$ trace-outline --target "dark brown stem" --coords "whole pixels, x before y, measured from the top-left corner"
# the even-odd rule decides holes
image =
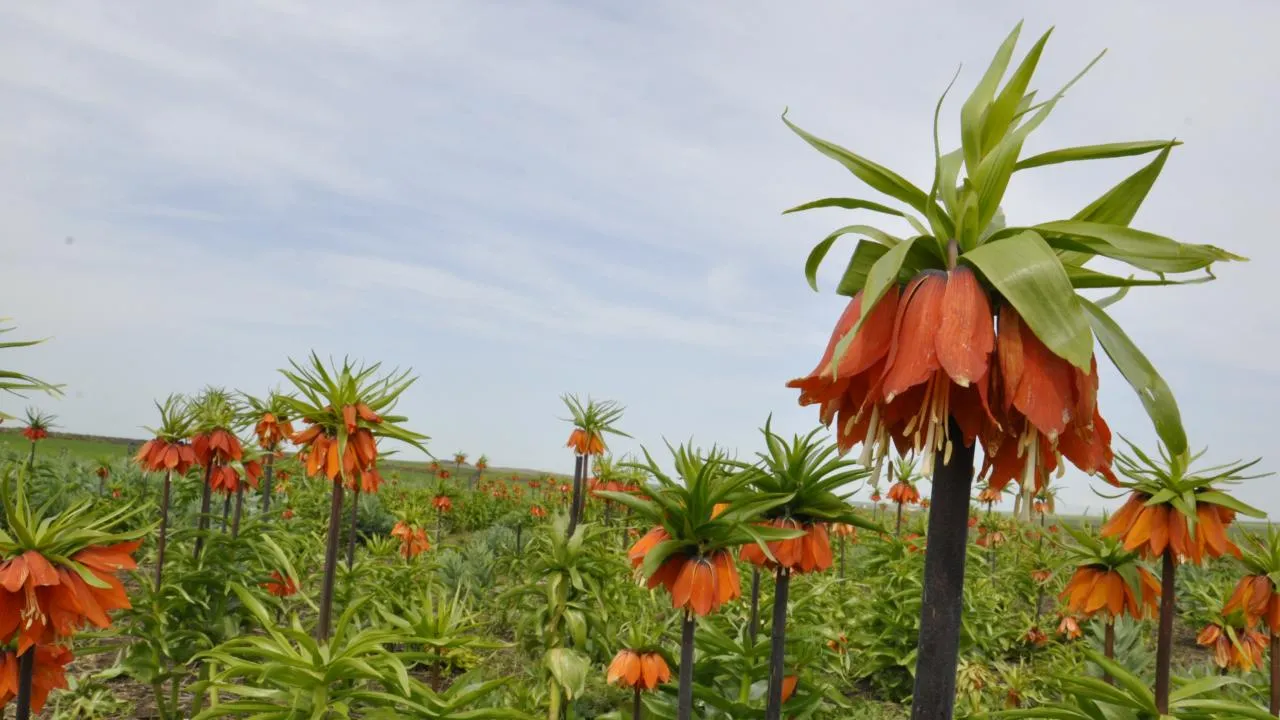
[[[330,636],[332,608],[339,541],[343,494],[343,482],[340,475],[333,482],[325,559],[325,564],[316,637],[321,641],[327,641]]]
[[[224,534],[227,531],[231,505],[231,495],[227,492],[224,497],[224,505],[221,524],[221,530]]]
[[[165,559],[171,488],[171,471],[166,471],[162,485],[161,510],[161,518],[157,538],[157,552],[155,572],[155,586],[158,591],[161,584]]]
[[[269,513],[272,490],[275,454],[271,451],[267,456],[264,468],[262,510],[264,515]]]
[[[243,510],[244,487],[242,483],[237,487],[236,497],[231,529],[231,533],[233,538],[239,537],[238,536]]]
[[[1273,628],[1270,640],[1270,703],[1269,708],[1272,715],[1280,717],[1280,628]]]
[[[1104,634],[1104,655],[1107,659],[1114,660],[1115,656],[1115,633],[1114,618],[1107,618],[1105,623]],[[1108,684],[1114,684],[1114,678],[1108,673],[1104,671],[1103,678]]]
[[[895,533],[899,536],[901,536],[901,531],[903,516],[903,503],[898,501],[897,505],[896,528]]]
[[[351,506],[352,506],[351,514],[350,527],[347,549],[347,563],[349,572],[353,567],[358,524],[359,502],[361,489],[358,481],[354,487]]]
[[[33,678],[35,666],[36,646],[31,646],[24,655],[19,656],[18,687],[16,711],[16,720],[29,720],[31,713],[31,701]]]
[[[752,567],[751,601],[749,629],[750,642],[754,648],[758,636],[759,624],[760,576],[759,567]]]
[[[1168,715],[1170,684],[1171,659],[1175,605],[1175,596],[1176,562],[1172,549],[1166,549],[1163,557],[1161,589],[1162,593],[1158,631],[1158,644],[1157,648],[1155,696],[1158,712],[1163,715]]]
[[[585,456],[575,455],[575,465],[573,481],[573,492],[569,512],[569,521],[567,529],[567,533],[568,537],[572,537],[580,521],[580,510],[579,497],[582,492],[582,478]]]
[[[515,555],[521,555],[521,547],[522,531],[523,523],[517,523],[515,530]]]
[[[782,688],[785,675],[785,642],[787,609],[789,592],[790,570],[781,566],[775,573],[775,591],[771,629],[770,666],[767,700],[765,716],[766,720],[781,720]]]
[[[211,489],[210,484],[214,461],[210,460],[205,470],[201,501],[200,516],[198,522],[199,533],[196,538],[193,557],[198,558],[203,548],[204,542],[204,531],[208,530],[210,524],[209,515],[211,507]]]
[[[912,720],[950,720],[953,716],[959,638],[961,623],[969,500],[974,468],[974,447],[964,445],[962,431],[953,417],[948,422],[952,446],[949,460],[943,451],[935,454],[936,467],[931,488],[931,511],[929,515],[920,629],[918,636],[918,655],[911,716]]]
[[[31,443],[28,461],[28,472],[32,471],[34,467],[35,458],[36,454],[36,442],[31,440]]]
[[[642,710],[641,689],[637,684],[634,689],[634,694],[632,718],[634,720],[641,720],[642,716]]]
[[[694,635],[696,623],[694,616],[690,611],[685,610],[682,628],[680,665],[679,670],[678,707],[678,720],[692,720],[694,649]]]

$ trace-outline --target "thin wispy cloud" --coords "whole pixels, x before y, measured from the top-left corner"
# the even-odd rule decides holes
[[[74,391],[54,409],[69,428],[124,434],[152,419],[151,398],[212,383],[258,391],[280,383],[275,368],[311,349],[414,367],[423,375],[402,408],[440,451],[487,452],[496,463],[552,468],[565,466],[558,394],[569,391],[616,398],[630,407],[623,425],[643,443],[690,437],[751,452],[766,413],[780,426],[806,431],[816,419],[782,383],[812,368],[843,301],[832,294],[845,252],[838,245],[814,295],[801,278],[803,258],[814,241],[856,216],[835,210],[783,217],[780,210],[819,196],[867,194],[844,169],[808,149],[777,119],[784,108],[804,128],[866,154],[927,186],[932,173],[931,110],[959,63],[968,88],[1000,38],[1025,14],[1029,30],[1058,25],[1041,67],[1044,86],[1066,81],[1104,46],[1112,50],[1036,134],[1031,150],[1127,139],[1179,137],[1182,141],[1136,224],[1187,241],[1215,243],[1253,258],[1206,285],[1134,291],[1115,311],[1179,394],[1192,442],[1222,459],[1266,453],[1280,395],[1271,358],[1280,348],[1280,320],[1269,310],[1270,270],[1279,258],[1267,222],[1275,191],[1277,86],[1280,64],[1268,31],[1280,18],[1277,5],[1165,3],[1159,13],[1097,1],[1066,6],[724,2],[591,5],[570,2],[368,4],[244,0],[218,4],[155,6],[142,13],[111,5],[13,4],[0,9],[0,241],[9,267],[0,296],[28,334],[56,336],[22,360]],[[1139,164],[1120,161],[1018,173],[1006,199],[1013,222],[1067,217]],[[1155,440],[1137,399],[1112,370],[1104,370],[1101,402],[1113,426],[1145,444]],[[1083,478],[1072,476],[1064,498],[1071,507],[1099,506]],[[1242,496],[1280,512],[1280,492],[1258,480]],[[943,144],[953,145],[958,100],[945,114]]]

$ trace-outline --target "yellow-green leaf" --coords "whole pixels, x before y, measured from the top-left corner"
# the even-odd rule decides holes
[[[1172,455],[1179,456],[1187,452],[1187,440],[1176,401],[1170,388],[1154,367],[1123,330],[1104,310],[1088,300],[1081,299],[1081,303],[1088,316],[1093,331],[1106,354],[1136,392],[1163,443]]]
[[[1036,232],[1024,230],[1018,234],[988,243],[966,252],[961,257],[976,268],[1016,310],[1026,324],[1051,351],[1087,372],[1090,368],[1093,348],[1089,322],[1064,268],[1051,247]]]
[[[1169,149],[1183,143],[1175,140],[1161,140],[1157,141],[1142,141],[1111,143],[1066,148],[1045,152],[1019,161],[1016,166],[1016,170],[1021,170],[1062,163],[1133,156]]]

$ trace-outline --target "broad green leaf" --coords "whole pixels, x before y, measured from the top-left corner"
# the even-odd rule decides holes
[[[906,217],[905,213],[890,207],[870,201],[852,198],[838,197],[820,199],[782,211],[786,214],[814,209],[835,207],[853,210],[863,209],[901,217]]]
[[[1163,156],[1167,157],[1168,150],[1183,143],[1176,140],[1161,140],[1157,141],[1141,141],[1110,143],[1066,148],[1041,153],[1018,161],[1015,170],[1021,170],[1063,163],[1134,156],[1164,150]],[[1162,166],[1164,161],[1162,157],[1159,162]],[[1160,172],[1157,168],[1156,175]]]
[[[860,241],[854,251],[836,290],[837,294],[848,297],[852,297],[865,286],[870,269],[884,254],[888,252],[889,248],[878,243],[866,241]]]
[[[1099,222],[1126,226],[1130,224],[1161,172],[1172,148],[1176,141],[1171,141],[1151,162],[1116,185],[1073,216],[1072,220],[1091,222]],[[1087,253],[1063,252],[1064,262],[1082,265],[1093,257]]]
[[[899,200],[921,213],[925,214],[928,198],[925,192],[889,169],[862,157],[840,146],[813,136],[789,121],[784,111],[782,118],[789,128],[821,153],[841,163],[857,177],[872,188],[888,196]]]
[[[584,692],[587,672],[590,668],[590,659],[581,653],[567,648],[554,648],[547,651],[544,660],[545,665],[550,671],[555,680],[564,690],[569,699],[579,696]]]
[[[961,122],[961,137],[966,167],[971,176],[975,174],[983,157],[982,150],[983,120],[1006,71],[1022,27],[1020,21],[1001,44],[984,74],[962,106],[960,118]]]
[[[1220,491],[1213,490],[1195,494],[1198,503],[1210,503],[1229,508],[1243,515],[1256,518],[1266,518],[1266,513],[1245,503],[1226,493]]]
[[[1066,263],[1064,259],[1064,266],[1074,288],[1079,289],[1124,288],[1148,286],[1160,286],[1204,283],[1215,279],[1211,274],[1184,280],[1174,280],[1166,278],[1153,278],[1137,279],[1132,276],[1126,277],[1115,276]],[[1060,252],[1059,257],[1064,257]]]
[[[892,246],[902,242],[897,238],[887,234],[874,227],[866,225],[849,225],[836,230],[814,246],[806,260],[805,269],[806,278],[813,290],[817,291],[816,272],[835,241],[846,234],[860,234],[871,238],[887,246]]]
[[[1109,358],[1134,389],[1152,421],[1158,435],[1170,453],[1176,457],[1187,453],[1187,440],[1176,401],[1169,386],[1118,324],[1102,308],[1082,298],[1081,303],[1088,316],[1093,332]]]
[[[1064,269],[1055,253],[1036,232],[1024,231],[1016,235],[982,245],[963,254],[961,258],[975,267],[1017,311],[1025,323],[1051,351],[1088,373],[1093,350],[1088,319]]]
[[[1121,261],[1147,271],[1180,273],[1203,269],[1215,262],[1242,261],[1247,259],[1211,245],[1182,243],[1163,236],[1114,224],[1068,220],[1043,223],[1032,228],[1046,237],[1052,246],[1061,246],[1067,249],[1081,248],[1090,252]]]

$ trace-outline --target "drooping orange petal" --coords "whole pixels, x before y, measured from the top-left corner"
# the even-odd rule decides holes
[[[1024,325],[1020,328],[1022,349],[1024,353],[1022,375],[1012,398],[1013,405],[1043,434],[1052,441],[1056,441],[1073,417],[1075,406],[1072,389],[1072,364],[1056,355],[1043,344],[1031,329]]]
[[[694,567],[697,563],[692,559],[686,558],[682,564],[671,590],[673,608],[681,608],[688,605],[693,591],[694,577]]]
[[[640,658],[634,651],[628,650],[625,653],[624,666],[624,680],[627,686],[634,687],[641,678],[642,670]]]
[[[948,271],[942,303],[941,321],[937,329],[935,344],[938,362],[955,384],[966,387],[986,376],[995,339],[990,303],[974,272],[965,265]]]
[[[690,562],[693,566],[692,588],[690,598],[690,609],[699,616],[705,616],[711,611],[716,595],[715,580],[711,564],[705,558],[699,558]]]
[[[904,294],[895,321],[894,334],[882,383],[882,395],[888,403],[910,388],[924,383],[941,367],[937,356],[935,340],[942,314],[942,303],[946,288],[946,276],[939,271],[925,271],[911,281]]]
[[[660,675],[659,663],[662,659],[655,653],[646,653],[640,657],[642,667],[643,685],[643,689],[655,689],[659,683],[659,673]]]

